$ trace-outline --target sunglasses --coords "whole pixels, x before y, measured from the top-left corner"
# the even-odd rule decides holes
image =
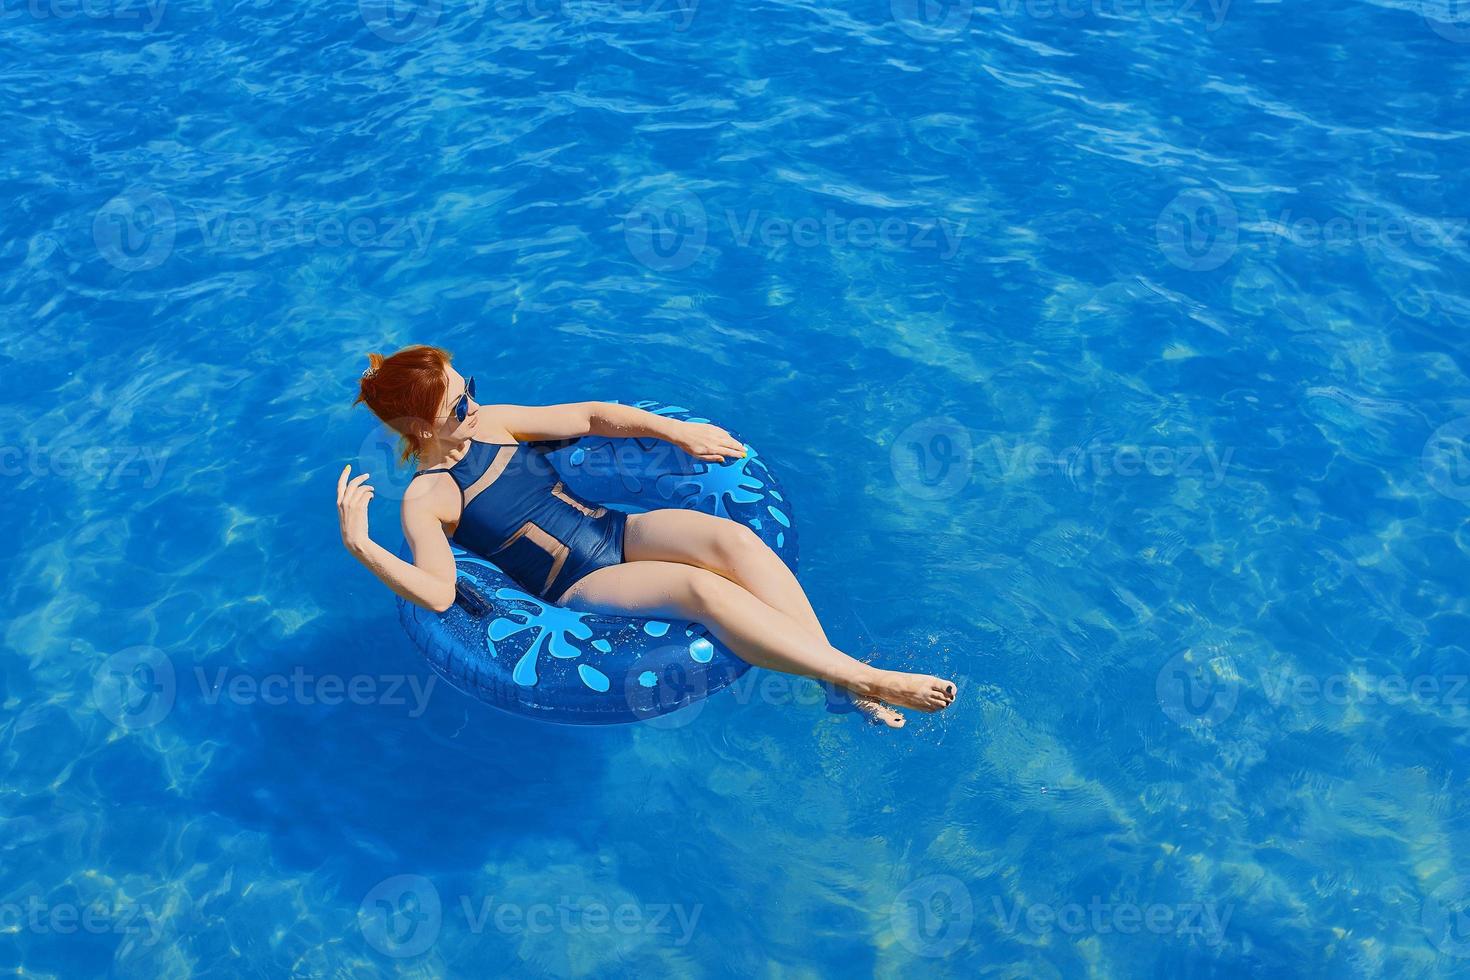
[[[467,379],[465,391],[453,405],[451,412],[460,423],[464,422],[468,414],[469,402],[476,394],[475,380],[473,376]]]

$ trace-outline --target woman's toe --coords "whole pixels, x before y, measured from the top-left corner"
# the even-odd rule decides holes
[[[905,722],[903,715],[888,705],[869,699],[858,699],[854,702],[859,708],[873,723],[892,728],[902,728]]]
[[[902,726],[903,722],[902,717],[890,709],[881,707],[871,716],[874,722],[890,728],[897,728]]]
[[[953,686],[950,682],[937,682],[930,690],[928,699],[932,710],[938,711],[948,707],[954,701]]]

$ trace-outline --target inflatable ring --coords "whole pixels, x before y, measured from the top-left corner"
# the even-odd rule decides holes
[[[450,609],[439,615],[399,597],[400,622],[436,673],[458,689],[494,707],[543,721],[583,725],[628,723],[668,714],[727,687],[750,668],[698,624],[584,613],[549,604],[528,594],[491,562],[452,545],[457,565],[457,599]],[[789,501],[763,458],[748,444],[746,457],[723,464],[703,462],[660,440],[585,436],[546,454],[570,490],[610,508],[632,513],[668,508],[693,509],[735,520],[752,529],[795,573],[797,566],[797,533]],[[642,400],[633,405],[659,415],[694,422],[710,422],[678,407]]]

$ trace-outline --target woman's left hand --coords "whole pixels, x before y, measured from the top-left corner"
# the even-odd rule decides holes
[[[712,424],[703,423],[679,422],[668,441],[695,457],[706,461],[724,463],[729,458],[741,459],[747,454],[743,444],[721,428]]]

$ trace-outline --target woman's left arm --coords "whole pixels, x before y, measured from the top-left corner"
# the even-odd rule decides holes
[[[481,408],[519,441],[557,440],[592,435],[620,438],[648,437],[664,440],[703,460],[725,462],[727,458],[743,458],[745,447],[726,431],[712,424],[688,422],[672,419],[630,406],[606,402],[582,402],[548,406],[486,405]]]

